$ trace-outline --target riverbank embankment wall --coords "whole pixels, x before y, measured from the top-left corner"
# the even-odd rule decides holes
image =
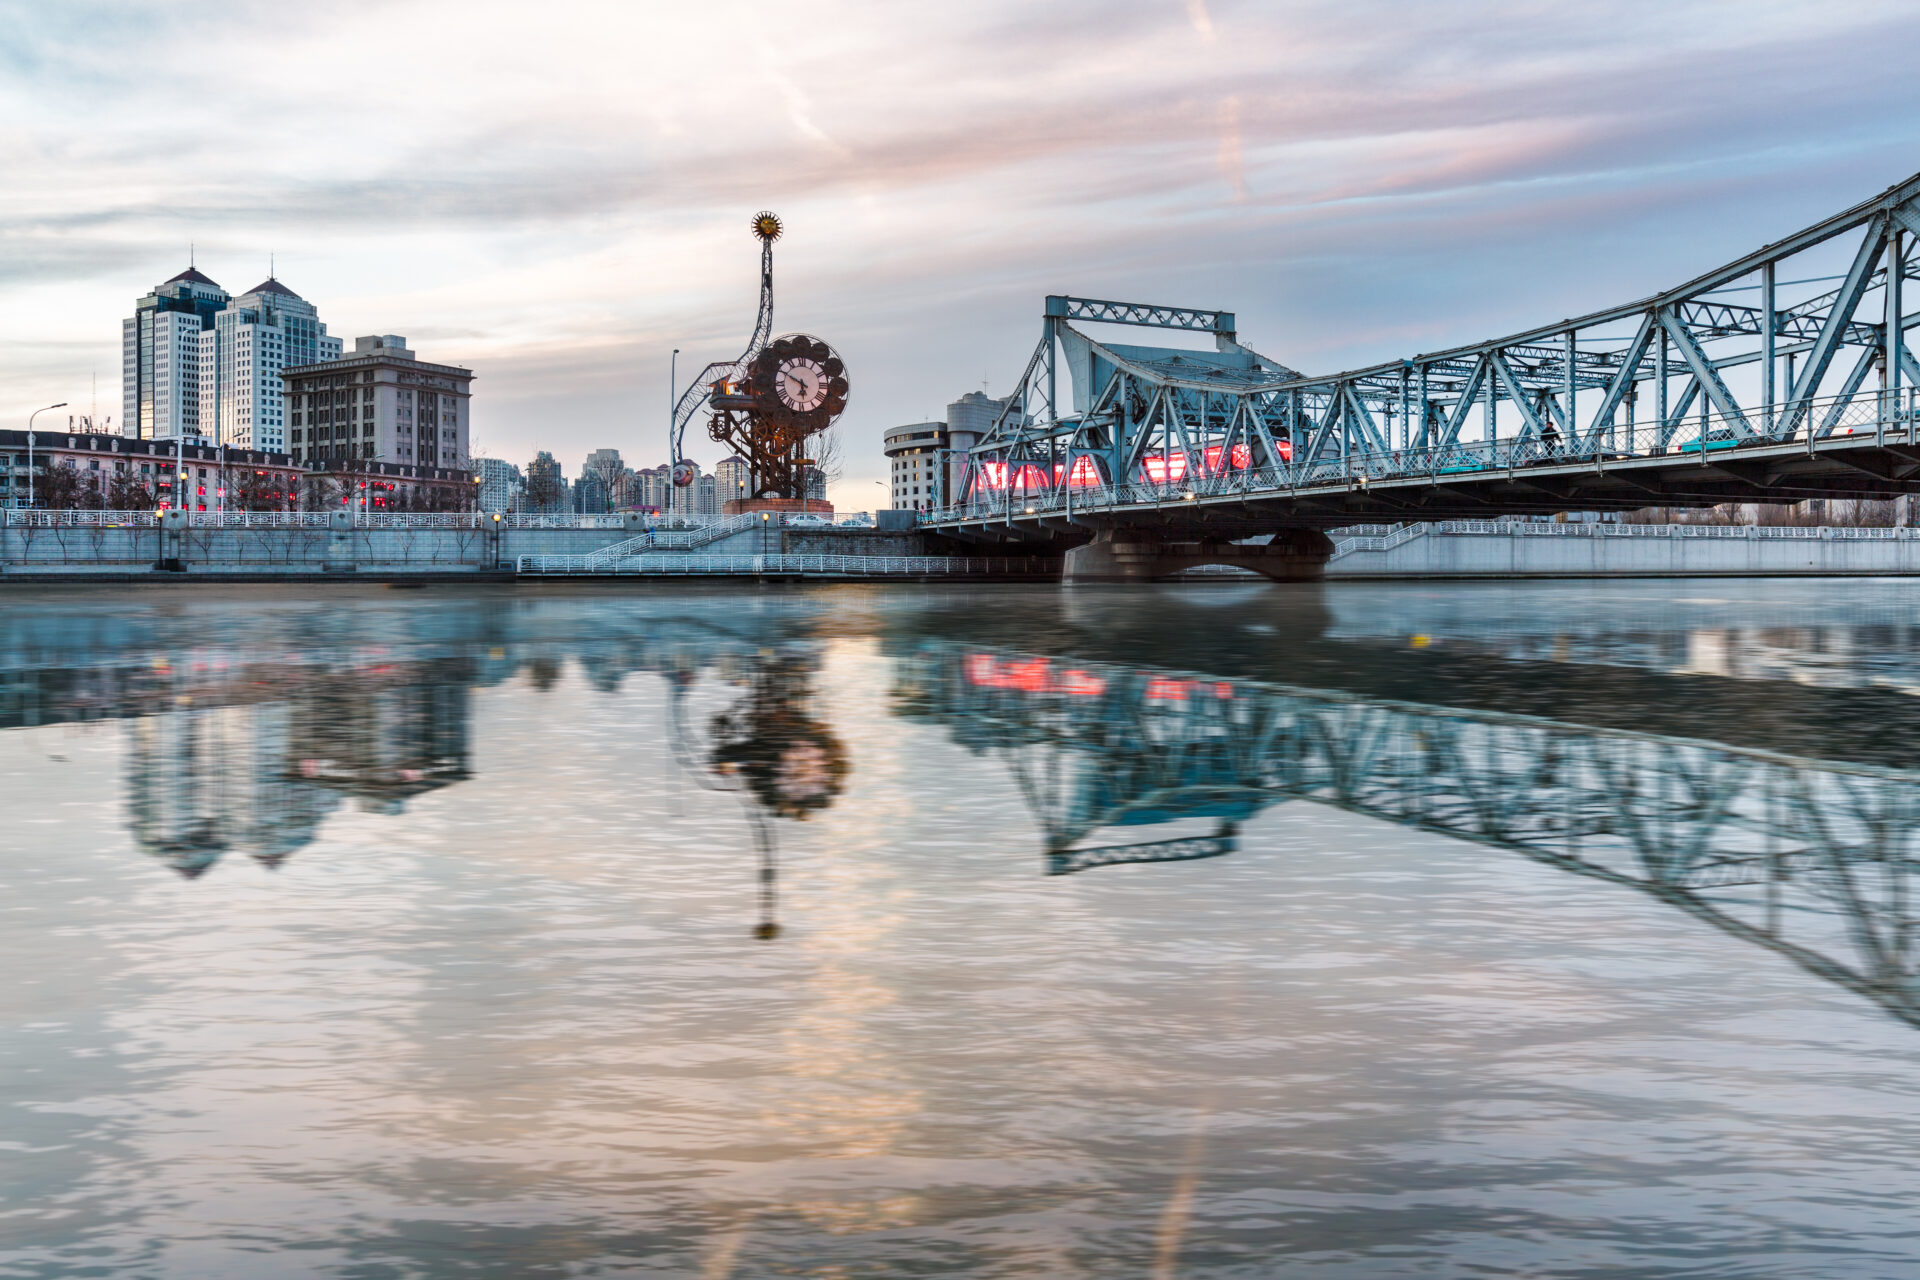
[[[0,577],[47,577],[122,576],[166,572],[173,576],[245,578],[318,575],[431,576],[511,574],[520,556],[577,556],[621,546],[634,553],[679,551],[692,541],[699,554],[712,556],[823,555],[903,556],[925,554],[918,534],[861,529],[773,528],[747,527],[712,536],[696,531],[661,531],[650,546],[647,535],[614,529],[464,528],[189,527],[170,534],[153,526],[0,526]],[[177,570],[155,570],[164,561],[179,561]]]
[[[1757,526],[1557,524],[1463,521],[1409,526],[1377,535],[1339,539],[1326,573],[1329,579],[1380,578],[1459,578],[1739,576],[1920,575],[1920,528],[1840,528]]]

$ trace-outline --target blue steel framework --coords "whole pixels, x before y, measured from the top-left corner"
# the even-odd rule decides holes
[[[1488,711],[1380,700],[1335,692],[932,642],[901,659],[900,712],[948,724],[964,746],[1002,756],[1040,828],[1048,875],[1122,864],[1184,861],[1236,852],[1240,828],[1269,806],[1300,799],[1513,852],[1558,869],[1642,892],[1871,1000],[1902,1021],[1920,1026],[1920,922],[1913,913],[1920,774]],[[1148,835],[1121,843],[1088,843],[1124,830]],[[1164,838],[1153,830],[1178,821],[1189,829]]]
[[[1168,505],[1188,503],[1189,524],[1217,515],[1247,533],[1258,527],[1329,527],[1365,514],[1449,515],[1646,506],[1837,495],[1888,495],[1920,488],[1920,446],[1909,430],[1920,369],[1903,335],[1920,317],[1902,308],[1903,283],[1920,268],[1911,244],[1920,233],[1920,174],[1865,202],[1660,295],[1490,341],[1316,378],[1297,373],[1239,344],[1232,313],[1055,296],[1047,298],[1042,336],[1000,418],[966,463],[953,506],[928,518],[951,531],[1022,537],[1181,518]],[[1214,351],[1116,345],[1084,334],[1075,321],[1211,333]]]

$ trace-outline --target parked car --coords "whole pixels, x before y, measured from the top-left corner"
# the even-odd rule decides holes
[[[786,515],[783,522],[788,528],[832,528],[832,521],[825,517],[810,513],[795,513]]]
[[[838,522],[838,527],[853,529],[873,528],[875,524],[874,518],[870,514],[862,513],[857,515],[847,517]]]

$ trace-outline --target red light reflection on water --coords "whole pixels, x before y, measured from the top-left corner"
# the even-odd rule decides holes
[[[1077,668],[1055,669],[1048,659],[1041,657],[1002,661],[989,654],[972,654],[965,657],[963,670],[968,682],[979,687],[1015,690],[1026,693],[1098,696],[1106,691],[1106,681]]]
[[[1165,676],[1153,676],[1144,691],[1144,698],[1149,700],[1181,701],[1210,695],[1220,700],[1230,700],[1235,696],[1232,684],[1221,682],[1211,682]]]

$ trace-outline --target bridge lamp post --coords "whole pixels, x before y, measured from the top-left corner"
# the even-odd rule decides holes
[[[34,410],[30,415],[28,437],[28,470],[29,492],[28,506],[30,510],[35,505],[35,482],[33,458],[35,439],[33,423],[39,412],[44,412],[67,406],[67,401]]]

